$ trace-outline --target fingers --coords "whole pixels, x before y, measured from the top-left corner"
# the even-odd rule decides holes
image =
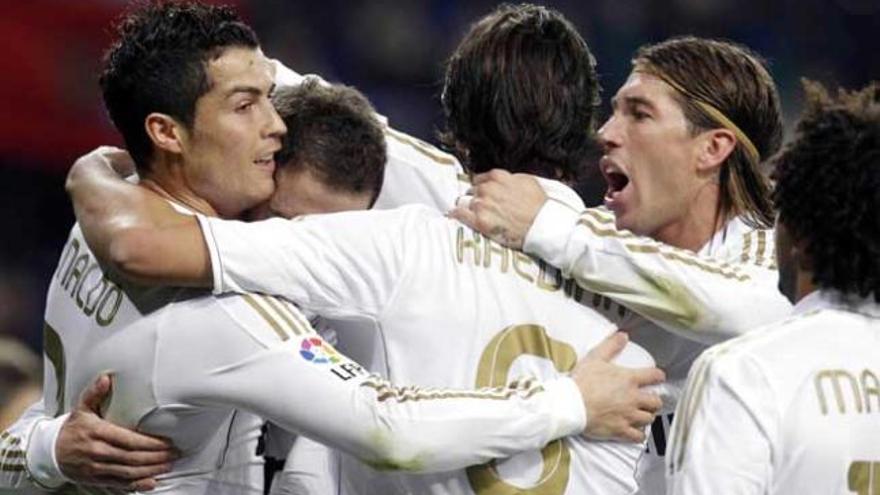
[[[622,351],[628,342],[629,339],[626,333],[618,331],[610,335],[588,352],[587,357],[606,361],[610,361]]]
[[[179,456],[177,451],[170,447],[163,450],[126,450],[104,442],[101,446],[95,448],[93,454],[92,459],[97,462],[127,466],[152,466],[169,463],[177,459]]]
[[[155,489],[157,485],[157,481],[151,477],[146,479],[138,480],[129,484],[126,488],[129,492],[142,492],[151,491]]]
[[[635,427],[641,428],[650,425],[654,420],[655,414],[648,412],[640,410],[633,412],[629,419],[630,426]]]
[[[134,482],[150,479],[162,474],[168,473],[171,469],[171,463],[148,466],[140,466],[134,467],[100,463],[94,463],[88,467],[93,479],[99,484],[112,486],[125,487]]]
[[[640,387],[659,384],[665,380],[665,373],[659,368],[654,367],[652,368],[644,368],[635,370],[633,375],[636,385]]]
[[[513,175],[509,172],[501,169],[494,169],[487,172],[474,175],[472,179],[472,185],[477,186],[486,183],[496,181],[504,181]]]
[[[469,204],[466,206],[457,206],[447,214],[449,217],[457,220],[470,228],[475,229],[477,221],[477,214],[470,209]]]
[[[161,451],[174,450],[173,444],[168,440],[147,435],[118,426],[108,422],[103,422],[95,432],[95,436],[100,440],[112,446],[129,451]]]
[[[112,389],[112,382],[110,376],[105,374],[99,376],[94,382],[81,393],[78,405],[75,407],[79,410],[86,410],[100,416],[101,404],[108,398]]]
[[[655,414],[659,412],[663,404],[661,399],[658,394],[642,391],[637,399],[637,406],[642,410]]]
[[[620,437],[626,441],[637,443],[643,442],[646,438],[646,434],[643,429],[630,427],[625,429],[621,432]]]

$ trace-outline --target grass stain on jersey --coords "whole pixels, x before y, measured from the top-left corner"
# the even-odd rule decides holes
[[[377,471],[405,471],[414,472],[423,471],[426,464],[423,456],[417,455],[411,458],[399,458],[393,455],[394,450],[393,443],[387,432],[381,431],[374,431],[370,436],[370,442],[374,447],[374,451],[385,454],[376,459],[362,459],[363,462]]]

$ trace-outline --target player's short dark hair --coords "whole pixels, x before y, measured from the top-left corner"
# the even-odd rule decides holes
[[[673,38],[659,43],[640,47],[633,60],[634,69],[648,72],[682,89],[686,94],[676,91],[674,96],[680,105],[693,133],[721,127],[719,123],[696,103],[701,101],[714,107],[737,126],[753,143],[761,159],[765,160],[778,151],[783,139],[783,121],[778,91],[763,59],[745,46],[726,41],[685,36]],[[759,163],[749,157],[739,143],[722,166],[720,173],[721,213],[742,215],[749,224],[758,227],[770,227],[773,221],[772,202],[770,198],[770,183],[762,173]]]
[[[806,253],[812,264],[814,280],[818,287],[834,289],[867,297],[873,293],[874,300],[880,303],[880,85],[875,82],[856,92],[840,91],[833,97],[819,84],[805,81],[806,108],[796,128],[796,136],[773,161],[776,184],[773,196],[780,220],[794,239],[805,244]]]
[[[594,114],[599,101],[599,88],[594,59],[586,43],[574,27],[561,13],[545,7],[523,4],[501,6],[474,24],[448,61],[442,100],[447,129],[441,135],[442,142],[453,151],[470,171],[477,173],[499,168],[573,182],[584,168],[590,151],[594,150]]]
[[[386,159],[386,147],[382,124],[378,121],[375,111],[365,96],[352,87],[341,85],[326,85],[315,79],[307,79],[302,85],[279,88],[273,96],[273,103],[287,127],[287,132],[282,141],[282,149],[275,155],[279,167],[308,167],[328,187],[339,192],[363,194],[371,193],[371,206],[378,196],[383,182]]]
[[[212,83],[206,73],[207,64],[222,55],[225,49],[231,47],[257,48],[259,43],[255,34],[229,7],[212,6],[191,2],[161,1],[140,6],[122,18],[117,27],[117,40],[105,54],[104,68],[99,80],[105,105],[113,122],[123,137],[127,148],[142,174],[148,171],[153,148],[152,143],[144,128],[145,119],[150,113],[157,112],[167,114],[190,128],[193,124],[197,100],[210,90]]]

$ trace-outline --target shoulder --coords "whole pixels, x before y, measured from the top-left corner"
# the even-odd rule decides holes
[[[207,295],[180,300],[166,308],[160,325],[166,330],[162,334],[166,339],[170,337],[189,341],[208,342],[223,345],[227,345],[241,340],[250,341],[259,347],[266,348],[274,347],[289,340],[315,334],[308,320],[295,305],[281,298],[253,293],[216,296]]]
[[[453,173],[457,170],[461,170],[461,166],[456,157],[443,151],[436,147],[419,139],[387,126],[383,126],[389,159],[395,159],[408,164],[446,167],[446,171]]]
[[[759,268],[771,271],[776,271],[775,252],[775,230],[771,228],[758,228],[747,225],[741,218],[733,218],[721,233],[721,245],[716,256],[730,263],[750,268]]]
[[[808,330],[822,323],[818,320],[828,317],[824,311],[813,311],[807,313],[790,316],[780,321],[753,330],[745,334],[709,348],[699,358],[693,368],[695,374],[701,373],[724,382],[731,386],[741,385],[747,387],[756,374],[760,376],[762,381],[769,382],[780,362],[785,360],[788,355],[797,353],[796,348],[803,343]]]

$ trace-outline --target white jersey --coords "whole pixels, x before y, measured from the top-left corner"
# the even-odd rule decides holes
[[[99,373],[113,374],[115,390],[103,416],[117,424],[170,438],[183,454],[171,473],[161,478],[158,492],[199,493],[263,493],[262,459],[255,455],[262,417],[290,431],[306,434],[376,465],[420,471],[444,471],[543,446],[551,440],[581,431],[586,423],[576,384],[566,377],[541,384],[534,381],[466,391],[397,388],[363,370],[321,339],[293,304],[270,297],[251,294],[216,297],[195,290],[123,287],[103,272],[75,226],[49,288],[45,329],[46,372],[42,410],[36,406],[22,420],[30,425],[3,433],[3,443],[14,448],[1,456],[4,487],[21,486],[28,471],[36,478],[56,482],[60,479],[51,442],[34,444],[34,453],[45,457],[32,459],[28,441],[40,416],[64,414]],[[53,471],[55,478],[39,470]]]
[[[723,487],[724,493],[759,494],[851,493],[869,495],[880,492],[880,305],[871,299],[843,295],[835,291],[816,291],[799,302],[792,318],[711,348],[698,359],[690,375],[687,390],[680,403],[667,459],[670,494],[705,494]]]
[[[422,204],[433,207],[445,212],[454,207],[456,198],[465,193],[470,186],[470,180],[456,157],[412,136],[394,129],[388,125],[387,119],[383,116],[377,115],[383,125],[387,158],[382,187],[373,207],[377,209],[389,209],[408,204]],[[278,86],[291,86],[301,84],[305,78],[322,78],[314,75],[300,75],[276,60],[274,64],[275,68],[275,81]]]
[[[712,238],[697,254],[668,246],[648,238],[616,229],[614,214],[601,207],[579,212],[558,201],[547,201],[537,216],[525,239],[524,250],[561,269],[564,275],[572,277],[584,288],[606,296],[632,310],[635,314],[621,325],[628,329],[633,341],[643,346],[666,373],[668,393],[663,412],[655,421],[648,443],[648,452],[639,465],[640,492],[650,494],[665,493],[664,458],[669,430],[675,408],[694,360],[709,345],[741,334],[760,326],[783,318],[789,314],[791,306],[777,289],[778,274],[775,265],[773,230],[751,229],[739,218],[733,219]]]
[[[623,308],[609,306],[608,317],[594,310],[594,304],[603,309],[606,301],[582,290],[551,267],[525,255],[500,246],[430,208],[417,205],[386,211],[362,211],[310,216],[291,221],[280,219],[249,223],[200,218],[211,254],[216,292],[253,290],[280,295],[332,320],[366,320],[378,324],[389,378],[446,387],[493,386],[522,375],[552,378],[573,368],[578,358],[615,330]],[[635,488],[634,470],[644,444],[587,441],[577,436],[552,444],[540,452],[525,453],[494,465],[432,475],[383,474],[343,457],[342,482],[344,493],[487,493],[530,486],[549,494],[600,493],[631,493]],[[653,360],[638,347],[628,346],[624,359],[629,366],[650,366]]]

